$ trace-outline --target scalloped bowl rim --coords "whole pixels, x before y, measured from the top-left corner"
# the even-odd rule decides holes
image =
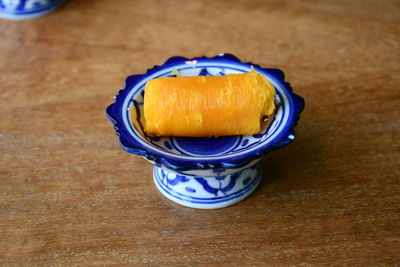
[[[267,145],[273,141],[275,137],[279,136],[287,125],[284,124],[271,135],[267,137],[268,141],[264,141],[261,143],[252,147],[245,151],[238,152],[233,154],[201,156],[180,155],[159,148],[155,146],[150,142],[143,138],[136,128],[132,126],[132,122],[133,118],[130,117],[127,112],[123,112],[122,117],[129,133],[139,142],[143,145],[146,146],[154,152],[160,152],[172,158],[177,159],[207,160],[220,159],[227,159],[233,156],[239,156],[251,152]],[[165,74],[170,74],[175,67],[177,67],[181,70],[180,66],[184,66],[184,64],[173,66],[163,69],[162,68],[162,73],[158,72],[146,77],[133,85],[129,90],[130,90],[123,102],[122,109],[129,109],[131,104],[131,99],[135,99],[136,95],[140,94],[147,81],[159,77],[164,77]],[[281,87],[274,77],[266,73],[262,73],[267,76],[276,89]],[[226,67],[229,65],[206,63],[200,63],[196,65],[199,67],[205,66]],[[282,94],[279,92],[280,99],[287,103],[289,101],[286,94]],[[288,110],[286,110],[285,117],[282,119],[288,119],[291,107],[287,105]],[[244,65],[239,71],[250,71],[250,66]],[[134,137],[135,134],[138,138]],[[187,67],[188,70],[190,67]]]

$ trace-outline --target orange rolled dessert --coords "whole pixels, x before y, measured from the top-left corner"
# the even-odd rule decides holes
[[[252,71],[247,73],[239,74],[231,74],[223,76],[168,77],[162,77],[148,81],[145,88],[144,103],[144,129],[147,134],[153,136],[174,136],[203,137],[237,135],[250,135],[260,133],[262,124],[264,118],[273,114],[275,107],[274,103],[275,89],[264,75]]]

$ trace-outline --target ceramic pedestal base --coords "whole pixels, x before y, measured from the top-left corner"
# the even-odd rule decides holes
[[[226,207],[234,204],[244,199],[254,191],[258,185],[261,177],[261,169],[257,164],[251,167],[229,175],[223,176],[208,177],[192,176],[183,175],[167,170],[158,167],[154,167],[153,177],[156,185],[162,194],[171,200],[177,203],[191,208],[208,209],[214,209]]]

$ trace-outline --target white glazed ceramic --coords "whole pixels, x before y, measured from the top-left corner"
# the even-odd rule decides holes
[[[201,57],[190,59],[179,57],[170,58],[162,65],[150,69],[144,74],[130,76],[126,80],[125,89],[119,91],[114,103],[107,107],[106,114],[113,123],[120,140],[121,147],[128,152],[142,156],[155,165],[153,177],[156,185],[162,194],[171,200],[182,205],[194,208],[211,209],[226,207],[241,201],[253,192],[259,183],[261,176],[260,162],[273,150],[291,143],[295,137],[294,128],[304,107],[304,100],[293,92],[289,84],[284,81],[284,73],[276,69],[266,69],[252,63],[244,63],[232,55],[226,54],[221,54],[212,58]],[[213,138],[162,137],[151,137],[146,135],[143,129],[143,106],[144,88],[147,81],[158,77],[173,76],[224,75],[234,73],[241,73],[250,71],[252,67],[258,72],[266,76],[271,82],[275,88],[277,109],[272,122],[264,128],[263,133],[250,136],[232,136]]]

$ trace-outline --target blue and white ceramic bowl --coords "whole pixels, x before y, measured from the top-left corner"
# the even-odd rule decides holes
[[[114,103],[107,107],[106,112],[108,117],[113,123],[123,149],[131,153],[142,156],[155,165],[153,174],[155,183],[161,193],[171,200],[188,207],[206,209],[212,209],[225,207],[237,203],[252,193],[259,183],[261,176],[260,162],[273,150],[284,146],[292,142],[295,137],[294,128],[304,107],[304,99],[293,93],[289,84],[284,81],[284,73],[277,69],[266,69],[252,63],[244,63],[234,56],[229,54],[221,54],[212,58],[202,57],[190,59],[179,57],[173,57],[169,59],[161,66],[155,66],[144,74],[129,76],[125,82],[125,88],[119,91]],[[190,76],[207,75],[216,76],[237,73],[250,72],[252,65],[257,72],[266,76],[276,89],[276,97],[277,109],[274,119],[262,133],[250,136],[230,136],[214,138],[160,137],[150,137],[145,134],[143,128],[143,99],[146,82],[151,79],[168,76]]]
[[[28,19],[42,16],[54,10],[60,6],[65,0],[0,0],[0,18],[12,19],[17,20],[24,19]]]

